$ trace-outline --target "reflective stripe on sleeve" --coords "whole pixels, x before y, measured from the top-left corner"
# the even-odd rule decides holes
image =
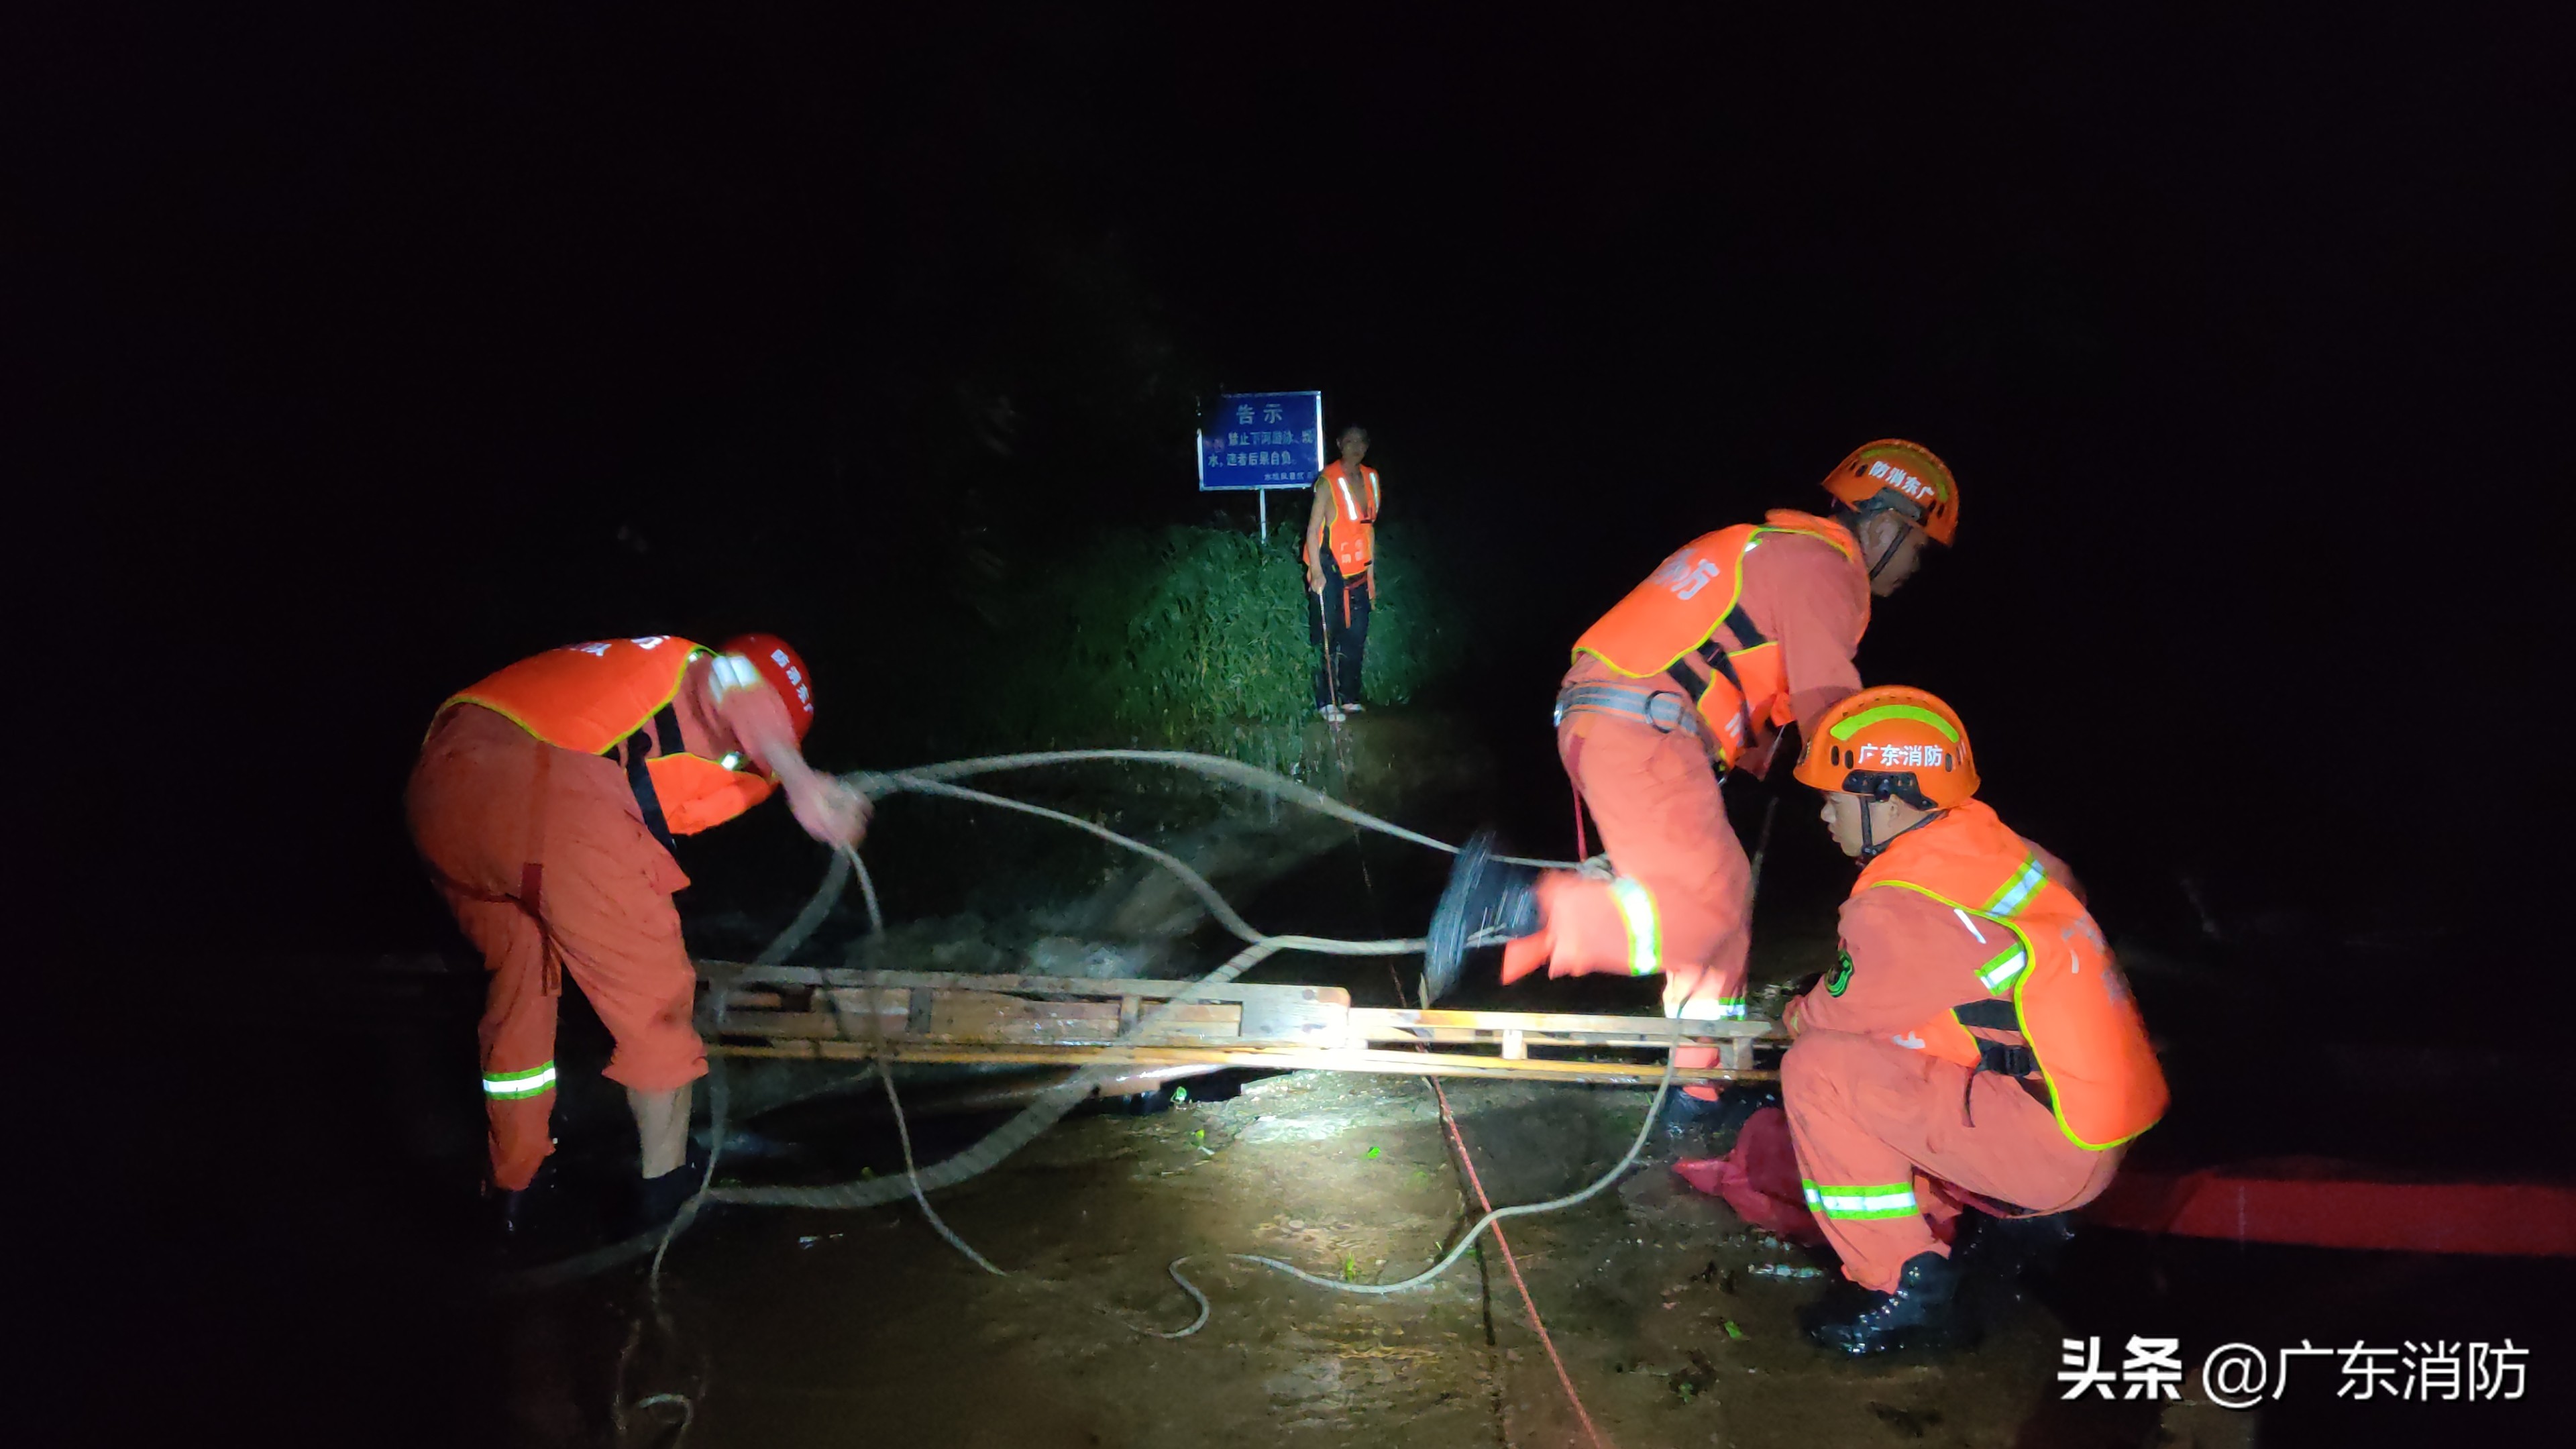
[[[1986,913],[2003,916],[2012,916],[2045,882],[2045,873],[2034,859],[2025,861],[2021,869],[1997,892],[1984,909]]]
[[[2027,965],[2027,955],[2017,942],[1979,970],[1979,978],[1989,991],[2001,994],[2008,984],[2021,975]]]
[[[1910,1183],[1878,1185],[1820,1185],[1809,1180],[1801,1184],[1809,1208],[1820,1214],[1840,1219],[1890,1219],[1915,1215],[1920,1211]]]
[[[549,1061],[539,1067],[513,1073],[486,1073],[482,1079],[484,1090],[489,1097],[510,1099],[532,1097],[552,1089],[556,1079],[555,1063]]]
[[[1656,909],[1651,892],[1640,882],[1621,876],[1612,881],[1611,890],[1625,922],[1630,944],[1630,969],[1633,975],[1642,976],[1660,972],[1660,936]]]

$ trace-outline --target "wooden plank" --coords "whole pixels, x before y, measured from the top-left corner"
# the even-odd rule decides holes
[[[1327,1054],[1310,1061],[1337,1069],[1631,1081],[1651,1068],[1531,1056],[1531,1051],[1593,1053],[1606,1049],[1655,1051],[1677,1043],[1713,1043],[1721,1053],[1708,1081],[1750,1077],[1755,1043],[1778,1036],[1770,1021],[1684,1022],[1646,1016],[1349,1007],[1339,987],[1231,986],[1186,1003],[1165,1005],[1189,983],[745,967],[704,963],[726,985],[729,1015],[723,1036],[748,1049],[750,1037],[783,1049],[813,1042],[824,1055],[864,1059],[882,1036],[902,1060],[997,1060],[1073,1064],[1096,1060],[1098,1052],[1174,1049],[1249,1052],[1274,1065],[1279,1051]],[[1499,1057],[1477,1052],[1376,1052],[1377,1044],[1492,1048]],[[1132,1036],[1142,1015],[1161,1012],[1153,1037],[1141,1043]],[[999,1050],[1046,1053],[1002,1058],[975,1055]],[[1394,1062],[1358,1066],[1380,1055]]]
[[[1536,1038],[1541,1035],[1570,1037],[1616,1035],[1636,1040],[1671,1041],[1676,1035],[1686,1040],[1716,1041],[1732,1037],[1762,1038],[1776,1035],[1776,1024],[1766,1020],[1722,1021],[1676,1021],[1660,1017],[1483,1011],[1352,1008],[1349,1014],[1352,1029],[1369,1040],[1495,1040],[1503,1030],[1520,1030]]]
[[[793,1012],[747,1012],[735,1011],[728,1014],[723,1031],[723,1035],[774,1038],[836,1038],[843,1035],[839,1018],[829,1013]]]
[[[997,993],[942,991],[931,993],[934,1004],[929,1030],[907,1034],[913,1039],[935,1039],[953,1042],[1105,1044],[1119,1039],[1120,1009],[1115,1001],[1045,1002]],[[1243,1006],[1237,1004],[1191,1002],[1169,1007],[1154,1029],[1152,1040],[1211,1038],[1238,1041]]]
[[[722,974],[736,988],[785,985],[973,990],[1038,997],[1170,999],[1191,988],[1187,980],[1108,979],[1098,980],[1028,975],[968,975],[930,972],[880,972],[805,967],[759,966],[707,961],[697,963],[702,974]],[[1342,987],[1235,983],[1194,995],[1194,1000],[1240,1003],[1258,996],[1348,1007],[1350,995]]]
[[[1662,1062],[1608,1062],[1537,1059],[1514,1061],[1465,1054],[1306,1048],[1141,1047],[1109,1049],[1035,1046],[989,1047],[946,1044],[888,1043],[888,1058],[898,1062],[1005,1065],[1089,1065],[1106,1059],[1120,1065],[1153,1066],[1200,1064],[1274,1070],[1326,1070],[1405,1075],[1429,1075],[1572,1082],[1654,1084],[1664,1071]],[[727,1043],[709,1044],[712,1056],[807,1056],[856,1062],[874,1057],[871,1043],[825,1040],[774,1047],[744,1047]],[[1679,1082],[1776,1081],[1777,1072],[1709,1068],[1680,1068],[1673,1074]]]

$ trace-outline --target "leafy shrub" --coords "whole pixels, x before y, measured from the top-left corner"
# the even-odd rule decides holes
[[[1316,646],[1309,643],[1303,573],[1293,528],[1276,529],[1267,546],[1251,535],[1219,528],[1108,531],[1074,553],[1018,572],[997,612],[1003,624],[995,688],[977,692],[976,719],[964,733],[991,744],[1018,747],[1129,744],[1242,753],[1247,736],[1299,723],[1311,715]],[[1411,701],[1459,664],[1467,636],[1463,615],[1435,594],[1431,561],[1410,556],[1402,532],[1382,533],[1378,611],[1372,625],[1366,667],[1370,698],[1390,704]]]

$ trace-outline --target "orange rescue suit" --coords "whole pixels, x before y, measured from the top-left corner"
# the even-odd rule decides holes
[[[1769,534],[1799,534],[1821,539],[1855,562],[1859,547],[1849,531],[1833,521],[1790,510],[1772,510],[1763,525],[1742,524],[1703,535],[1668,557],[1655,572],[1578,638],[1573,653],[1593,655],[1619,674],[1640,679],[1669,674],[1695,698],[1721,766],[1729,769],[1758,736],[1793,721],[1781,643],[1762,637],[1741,605],[1744,559]],[[1708,672],[1705,686],[1681,661],[1695,655]]]
[[[2027,843],[1982,803],[1971,799],[1913,831],[1863,870],[1852,894],[1872,889],[1910,889],[1960,913],[1963,926],[1985,921],[1995,953],[1978,973],[1990,997],[1960,1006],[1915,1030],[1926,1052],[1975,1071],[2024,1046],[2049,1090],[2058,1127],[2075,1145],[2095,1152],[2126,1142],[2159,1121],[2168,1103],[2168,1088],[2135,1003],[2083,902],[2048,874]]]
[[[476,704],[502,715],[541,741],[583,754],[607,755],[673,703],[693,661],[716,651],[675,636],[644,636],[558,648],[509,666],[441,703],[440,714],[460,703]],[[770,778],[683,751],[675,728],[661,732],[660,753],[643,762],[667,826],[674,835],[693,834],[733,818],[763,801],[775,787]]]
[[[1327,537],[1328,546],[1343,579],[1356,579],[1368,570],[1373,562],[1374,523],[1381,505],[1378,471],[1363,464],[1359,469],[1362,477],[1355,484],[1342,461],[1334,461],[1322,471],[1333,502]]]

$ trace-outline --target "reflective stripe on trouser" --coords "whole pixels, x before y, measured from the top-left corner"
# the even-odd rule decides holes
[[[614,759],[574,755],[544,744],[496,714],[471,706],[448,712],[426,742],[405,797],[413,838],[464,933],[483,954],[488,975],[486,1006],[478,1029],[494,1184],[507,1190],[526,1186],[551,1150],[552,1085],[532,1089],[553,1062],[557,1006],[564,976],[574,979],[616,1044],[604,1076],[641,1093],[669,1092],[705,1073],[705,1056],[691,1020],[696,974],[685,949],[671,895],[689,882],[670,854],[641,824],[630,784]]]
[[[1915,1182],[1917,1172],[1930,1180],[1938,1199],[1946,1185],[2039,1212],[2063,1211],[2091,1200],[2109,1183],[2120,1153],[2089,1153],[2066,1139],[2048,1110],[2011,1079],[1995,1073],[1977,1074],[1928,1052],[1897,1047],[1882,1036],[1810,1029],[1800,1035],[1783,1059],[1781,1090],[1811,1208],[1853,1282],[1885,1292],[1894,1288],[1905,1261],[1925,1251],[1945,1252],[1924,1214],[1944,1215],[1947,1202],[1928,1200]]]
[[[1892,1184],[1820,1185],[1812,1181],[1801,1182],[1809,1209],[1820,1216],[1853,1219],[1891,1218],[1915,1215],[1920,1212],[1909,1176],[1906,1181]]]
[[[555,1063],[548,1061],[539,1067],[522,1071],[497,1073],[487,1070],[482,1079],[484,1093],[490,1098],[518,1098],[531,1097],[552,1090],[556,1079]]]
[[[1600,713],[1570,713],[1559,726],[1560,755],[1598,826],[1601,841],[1620,877],[1652,903],[1654,964],[1664,977],[1663,1003],[1666,1015],[1701,1020],[1739,1019],[1744,1015],[1750,864],[1727,819],[1716,773],[1699,738],[1686,730],[1660,731],[1649,724]],[[1555,929],[1556,955],[1579,969],[1635,971],[1638,945],[1612,883],[1572,882],[1568,889],[1542,895]],[[1686,1068],[1715,1066],[1715,1048],[1683,1048],[1677,1063]],[[1717,1095],[1711,1086],[1692,1086],[1687,1093],[1706,1101]],[[1588,930],[1584,918],[1594,912],[1601,919]]]

